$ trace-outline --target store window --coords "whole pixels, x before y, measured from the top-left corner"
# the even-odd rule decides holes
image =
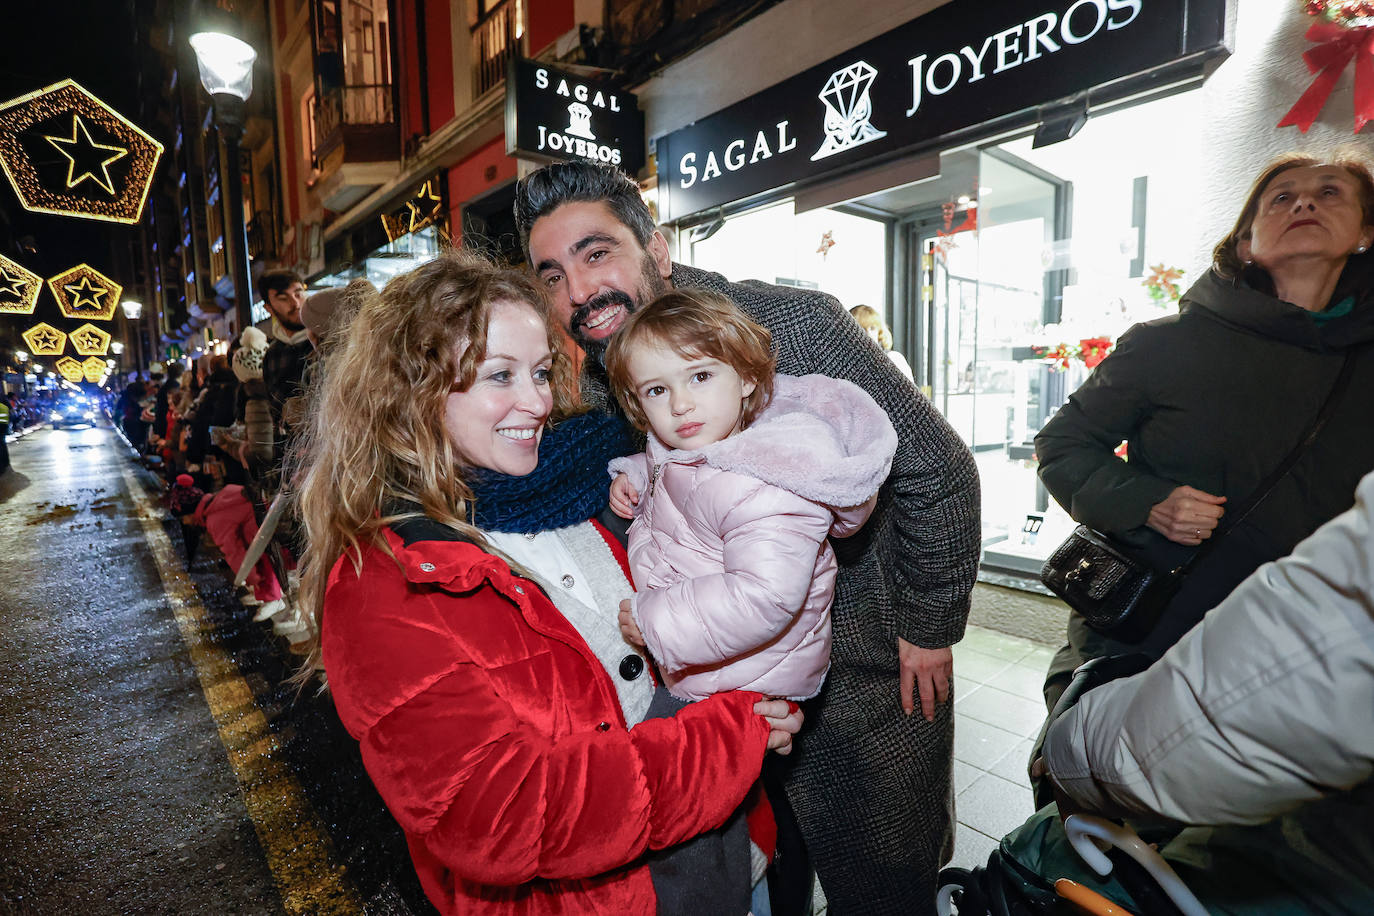
[[[885,222],[833,209],[819,209],[795,215],[791,200],[725,221],[684,230],[679,241],[692,265],[720,273],[732,280],[757,279],[775,284],[820,290],[835,296],[847,306],[867,304],[885,314],[887,303],[887,226]]]
[[[984,577],[1036,589],[1039,567],[1075,524],[1038,483],[1032,439],[1130,325],[1176,313],[1178,296],[1209,263],[1211,240],[1198,240],[1188,219],[1212,175],[1198,173],[1189,139],[1208,136],[1196,92],[1187,92],[1094,115],[1074,138],[1035,150],[1031,136],[943,151],[938,176],[864,197],[851,212],[841,208],[795,214],[790,201],[730,218],[721,227],[685,229],[679,241],[685,259],[736,280],[745,278],[822,289],[848,305],[883,303],[896,346],[914,367],[917,384],[972,449],[982,478]]]

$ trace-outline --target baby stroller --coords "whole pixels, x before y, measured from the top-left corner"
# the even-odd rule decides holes
[[[936,911],[942,916],[1023,916],[1091,913],[1106,916],[1207,916],[1207,911],[1182,882],[1169,864],[1130,828],[1099,817],[1077,814],[1068,817],[1059,838],[1057,809],[1050,804],[1002,840],[985,865],[974,869],[948,868],[940,872]],[[1119,677],[1129,676],[1147,668],[1151,660],[1142,655],[1095,659],[1080,667],[1048,718],[1045,729],[1088,690]],[[1081,858],[1102,880],[1094,887],[1068,879],[1047,876],[1082,871],[1073,857]],[[1132,900],[1128,907],[1111,898]]]

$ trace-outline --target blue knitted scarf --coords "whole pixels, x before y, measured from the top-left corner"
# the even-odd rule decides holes
[[[609,503],[608,461],[637,451],[632,428],[621,418],[594,412],[571,417],[544,431],[539,447],[538,465],[530,475],[516,477],[481,468],[467,471],[468,482],[474,493],[473,524],[484,532],[535,533],[573,525],[597,516]]]

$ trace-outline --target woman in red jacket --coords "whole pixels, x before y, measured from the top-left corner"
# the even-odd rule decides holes
[[[648,718],[628,647],[606,645],[601,627],[615,628],[614,611],[603,621],[570,614],[571,574],[555,589],[543,571],[547,557],[520,549],[543,535],[508,523],[533,512],[538,525],[564,534],[558,549],[598,551],[624,564],[621,546],[591,519],[606,505],[605,455],[585,453],[606,436],[577,435],[578,424],[608,422],[599,416],[572,417],[547,430],[547,418],[569,413],[568,374],[540,292],[527,277],[463,254],[449,254],[397,278],[363,303],[325,359],[301,456],[306,472],[299,499],[309,541],[302,578],[305,601],[319,623],[321,659],[343,724],[360,742],[365,767],[405,833],[426,894],[443,913],[653,913],[660,908],[649,863],[654,853],[721,826],[742,804],[770,747],[786,754],[801,715],[753,693],[724,693],[666,718]],[[563,473],[520,499],[510,489],[546,463]],[[600,508],[582,498],[587,467],[594,468]],[[501,507],[494,534],[480,516],[488,504]]]

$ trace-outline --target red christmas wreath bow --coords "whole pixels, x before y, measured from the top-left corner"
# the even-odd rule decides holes
[[[1307,40],[1322,43],[1304,53],[1303,58],[1310,72],[1317,74],[1310,86],[1280,122],[1277,127],[1296,125],[1304,134],[1317,118],[1345,67],[1353,60],[1355,64],[1354,85],[1354,132],[1358,133],[1374,116],[1374,55],[1374,25],[1351,28],[1329,23],[1316,23],[1304,34]]]

